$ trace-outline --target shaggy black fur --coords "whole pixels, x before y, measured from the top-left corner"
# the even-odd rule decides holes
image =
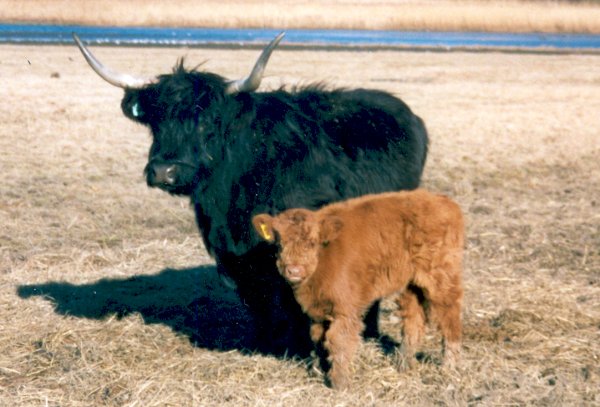
[[[277,213],[291,207],[317,208],[325,204],[369,193],[416,188],[419,184],[427,153],[428,137],[423,122],[400,100],[385,92],[373,90],[328,90],[322,86],[258,93],[225,94],[227,80],[215,74],[186,70],[181,61],[170,74],[160,76],[156,83],[139,90],[127,90],[121,104],[125,115],[150,127],[153,137],[146,173],[149,185],[159,187],[171,193],[190,196],[195,209],[197,222],[207,249],[216,260],[218,270],[235,281],[241,299],[250,307],[257,325],[256,349],[265,353],[306,355],[312,346],[308,335],[307,320],[296,303],[289,287],[275,269],[273,246],[265,244],[254,232],[250,220],[258,212]],[[374,305],[366,319],[365,336],[378,337],[377,319],[378,303]],[[172,183],[156,183],[153,177],[156,169],[172,166]]]

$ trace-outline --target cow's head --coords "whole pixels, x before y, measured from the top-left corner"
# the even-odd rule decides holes
[[[190,195],[200,176],[200,164],[203,159],[209,159],[201,149],[206,127],[219,116],[212,108],[239,93],[255,91],[259,86],[269,57],[285,34],[281,33],[263,50],[248,78],[230,81],[216,74],[185,69],[181,60],[175,67],[172,73],[152,78],[143,78],[114,71],[100,63],[74,33],[73,37],[86,60],[95,72],[110,84],[124,89],[125,93],[121,104],[124,114],[129,118],[149,127],[153,136],[153,142],[149,154],[149,160],[145,169],[148,185],[160,188],[172,193]]]

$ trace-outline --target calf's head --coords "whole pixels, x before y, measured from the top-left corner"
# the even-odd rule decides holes
[[[253,217],[252,222],[255,229],[262,239],[272,243],[277,243],[279,247],[277,266],[280,273],[290,284],[298,284],[305,280],[315,272],[317,268],[321,251],[326,249],[330,242],[334,241],[339,235],[343,226],[342,220],[335,216],[320,217],[318,212],[311,211],[304,209],[290,209],[274,217],[267,214],[260,214]]]
[[[285,34],[281,33],[263,50],[250,75],[244,79],[229,81],[217,74],[184,69],[182,61],[178,63],[172,73],[150,78],[139,77],[114,71],[100,63],[82,42],[75,33],[73,37],[86,60],[95,72],[110,84],[124,89],[125,93],[121,105],[124,114],[129,118],[150,128],[153,138],[153,143],[150,149],[149,160],[145,170],[148,186],[157,187],[172,193],[190,195],[202,174],[200,170],[202,161],[212,159],[206,151],[202,151],[207,135],[207,129],[212,122],[219,119],[228,102],[237,94],[243,92],[254,92],[259,86],[268,60],[272,52]]]

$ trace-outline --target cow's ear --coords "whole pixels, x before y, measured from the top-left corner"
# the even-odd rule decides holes
[[[273,242],[275,239],[273,227],[273,222],[274,218],[267,214],[258,214],[252,218],[252,223],[255,229],[261,238],[269,242]]]
[[[343,220],[339,217],[334,215],[332,216],[328,216],[320,220],[320,237],[321,241],[324,246],[328,245],[330,242],[335,240],[340,234],[343,227]]]
[[[144,123],[145,116],[146,116],[141,104],[140,99],[140,93],[136,90],[126,90],[125,95],[122,101],[121,105],[123,112],[126,116],[132,120]]]

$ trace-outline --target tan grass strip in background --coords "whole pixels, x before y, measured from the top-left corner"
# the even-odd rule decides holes
[[[376,0],[352,1],[348,0],[297,1],[275,0],[270,1],[248,0],[199,1],[193,0],[180,0],[172,2],[136,0],[124,1],[113,0],[97,1],[73,0],[0,0],[0,21],[16,23],[37,23],[103,25],[244,28],[265,28],[288,29],[298,28],[331,29],[362,29],[452,31],[519,32],[563,32],[600,33],[600,2],[536,1],[472,1],[442,0],[438,1]]]

